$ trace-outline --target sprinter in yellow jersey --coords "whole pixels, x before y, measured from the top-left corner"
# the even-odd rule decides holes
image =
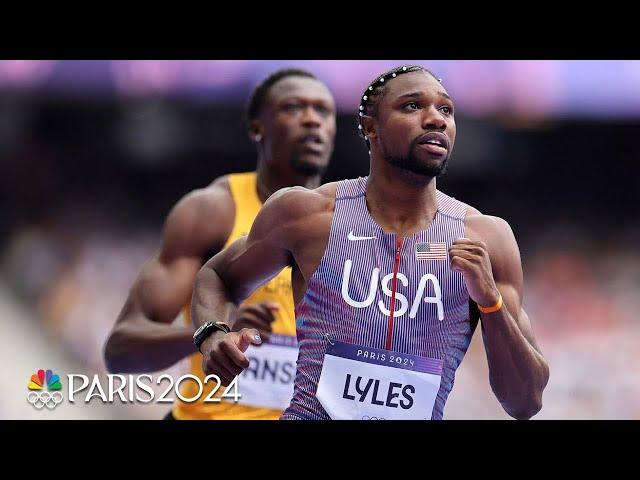
[[[176,204],[165,221],[161,250],[143,268],[134,284],[105,345],[105,361],[111,373],[141,373],[162,370],[191,354],[192,374],[203,378],[202,359],[193,342],[194,329],[189,316],[189,303],[196,273],[209,258],[241,236],[247,234],[261,206],[271,194],[282,188],[298,185],[313,188],[318,186],[332,154],[336,128],[334,100],[327,87],[310,73],[297,69],[286,69],[272,74],[255,89],[247,106],[249,134],[258,151],[256,172],[233,174],[218,178],[208,187],[190,192]],[[178,402],[166,418],[185,419],[277,419],[288,404],[295,372],[295,319],[291,289],[291,269],[287,268],[258,290],[239,307],[235,314],[234,330],[246,327],[259,329],[265,343],[246,352],[253,364],[243,373],[239,383],[240,402],[203,403],[204,399],[216,382],[208,383],[198,401],[191,403]],[[195,382],[184,381],[180,392],[186,397],[194,397]],[[183,308],[187,325],[183,327],[171,325]]]

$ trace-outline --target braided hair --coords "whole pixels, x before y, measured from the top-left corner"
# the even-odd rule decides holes
[[[413,65],[400,66],[379,75],[370,83],[360,100],[357,121],[358,134],[362,137],[368,149],[370,149],[370,143],[364,132],[361,120],[364,115],[376,117],[378,111],[378,104],[384,93],[388,82],[393,79],[402,74],[419,71],[423,71],[432,76],[442,84],[442,79],[437,77],[427,69],[421,66]]]

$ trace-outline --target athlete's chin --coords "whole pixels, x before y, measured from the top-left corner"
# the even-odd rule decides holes
[[[329,160],[325,157],[316,155],[302,154],[292,160],[292,167],[295,172],[302,175],[311,176],[319,175],[323,174],[327,167]]]
[[[410,162],[411,169],[416,173],[433,177],[443,174],[446,170],[449,156],[420,155],[416,155],[413,162]]]
[[[436,177],[445,173],[446,169],[446,161],[440,161],[438,162],[414,162],[403,165],[404,169],[409,171],[415,174],[426,177]]]

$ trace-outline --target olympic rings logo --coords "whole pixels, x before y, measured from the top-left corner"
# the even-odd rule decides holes
[[[27,395],[27,399],[29,403],[39,410],[45,407],[52,410],[59,404],[63,401],[63,397],[62,393],[58,391],[50,392],[44,391],[40,392],[34,391],[30,391]]]
[[[385,418],[379,417],[374,417],[376,416],[370,417],[366,415],[365,415],[360,419],[363,420],[385,420]]]

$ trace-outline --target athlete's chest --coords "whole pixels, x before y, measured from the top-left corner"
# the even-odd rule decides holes
[[[430,228],[407,237],[387,233],[368,217],[350,216],[343,211],[341,216],[333,219],[330,225],[323,225],[331,230],[325,233],[326,240],[309,239],[309,244],[314,244],[314,269],[305,280],[305,287],[312,278],[311,285],[318,295],[330,298],[330,303],[352,310],[371,309],[378,311],[381,316],[406,317],[414,319],[426,311],[433,313],[432,317],[440,321],[444,320],[446,309],[467,303],[467,293],[462,275],[452,270],[449,259],[448,250],[455,238],[461,234],[458,224],[452,229],[441,216],[436,218]],[[298,296],[303,293],[301,288]]]

